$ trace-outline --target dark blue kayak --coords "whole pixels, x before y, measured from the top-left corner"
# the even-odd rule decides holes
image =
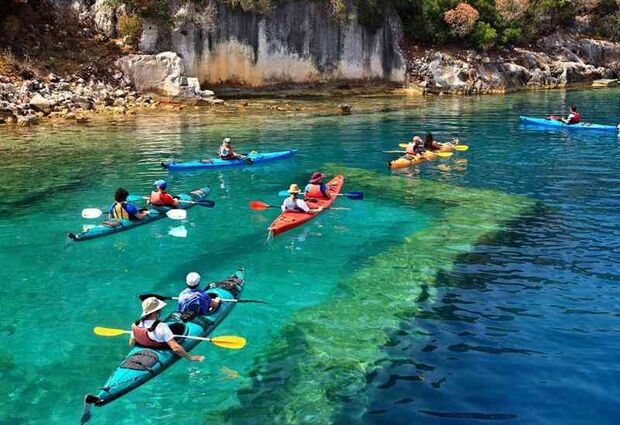
[[[238,159],[225,160],[217,158],[182,162],[169,161],[160,163],[163,167],[170,171],[177,171],[199,169],[219,168],[228,167],[245,166],[263,163],[287,158],[292,157],[296,152],[296,150],[285,150],[287,151],[282,151],[266,153],[251,152],[246,156],[250,160]]]
[[[81,423],[87,422],[90,418],[90,405],[103,406],[137,388],[159,375],[181,358],[169,349],[158,349],[136,346],[131,348],[97,394],[85,396],[85,411]],[[233,302],[222,302],[216,310],[205,316],[195,316],[191,314],[175,312],[162,321],[169,325],[175,335],[187,335],[197,337],[205,337],[211,334],[230,313],[237,303]],[[224,300],[238,300],[245,283],[245,271],[241,269],[223,281],[209,284],[205,290],[212,296],[218,296]],[[174,338],[188,353],[201,342],[195,339],[179,338]],[[157,391],[154,387],[149,391]]]
[[[585,130],[604,131],[618,132],[620,128],[620,123],[618,126],[589,123],[567,124],[561,121],[542,118],[538,118],[523,116],[519,116],[520,120],[527,125],[535,126],[553,129]]]
[[[92,239],[109,235],[124,231],[162,219],[171,208],[169,207],[153,207],[149,209],[149,214],[145,216],[142,220],[114,220],[112,219],[106,220],[97,225],[88,228],[78,233],[69,233],[68,238],[77,242]],[[188,201],[179,205],[178,209],[189,209],[207,198],[211,191],[211,186],[207,186],[200,189],[194,190],[186,194],[181,194],[177,197],[183,201]]]

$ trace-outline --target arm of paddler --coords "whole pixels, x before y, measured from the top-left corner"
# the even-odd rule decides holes
[[[179,344],[173,339],[166,341],[171,350],[175,352],[175,354],[186,359],[191,361],[200,362],[204,361],[204,356],[195,356],[190,354]]]

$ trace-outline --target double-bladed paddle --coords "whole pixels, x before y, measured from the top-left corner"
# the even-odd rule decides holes
[[[231,336],[203,337],[184,335],[172,335],[176,338],[194,339],[192,340],[206,341],[223,348],[232,349],[242,349],[246,344],[246,339],[238,336]],[[101,327],[94,327],[93,331],[96,335],[110,337],[126,334],[131,334],[131,331],[120,329]]]
[[[194,201],[180,199],[176,199],[181,203],[183,203],[197,205],[212,208],[215,206],[215,202],[212,200],[207,200],[209,199],[204,200]],[[129,195],[127,200],[130,202],[133,202],[141,200],[147,200],[150,198],[138,195]]]
[[[94,208],[84,208],[81,214],[83,218],[88,219],[92,219],[99,218],[103,213],[102,209]],[[171,209],[164,214],[169,218],[175,220],[184,220],[187,215],[187,211],[183,209]],[[148,214],[150,215],[154,213],[155,215],[164,213],[160,211],[154,210],[148,210]]]
[[[148,293],[139,295],[139,299],[142,301],[150,297],[154,297],[161,300],[178,300],[178,297],[169,296],[165,296],[157,294]],[[269,304],[268,302],[259,300],[237,299],[221,299],[222,302],[243,303],[252,303]]]
[[[465,151],[469,149],[469,146],[464,144],[455,144],[454,146],[453,144],[453,149],[457,151]],[[400,142],[399,147],[404,148],[406,148],[408,144],[406,143],[401,143]],[[390,153],[395,153],[399,151],[385,151],[383,152]],[[437,152],[432,152],[435,153],[439,153]]]
[[[364,198],[364,193],[362,192],[346,192],[344,193],[340,193],[335,195],[338,196],[344,196],[348,198],[348,199],[357,200],[363,200]],[[285,197],[290,195],[289,191],[284,190],[279,192],[278,195],[282,197]]]
[[[271,208],[280,208],[279,206],[271,205],[265,203],[260,201],[250,201],[249,208],[256,211],[260,211]],[[342,207],[327,207],[331,210],[350,210],[350,208]]]

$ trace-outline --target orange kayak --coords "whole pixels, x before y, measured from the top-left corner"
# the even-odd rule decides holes
[[[390,161],[388,165],[390,169],[395,169],[407,167],[411,165],[415,165],[427,160],[431,160],[436,158],[436,154],[424,152],[419,159],[415,159],[411,160],[406,158],[407,157],[402,157],[392,161]]]
[[[272,223],[269,227],[270,234],[275,237],[284,232],[299,226],[313,218],[320,213],[316,213],[292,212],[288,211],[280,214]],[[344,180],[344,176],[338,175],[327,183],[329,193],[331,197],[330,199],[307,199],[305,200],[309,207],[314,209],[320,207],[327,208],[334,202],[341,190]]]

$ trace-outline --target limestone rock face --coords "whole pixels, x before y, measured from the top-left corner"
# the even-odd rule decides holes
[[[201,90],[197,77],[185,77],[185,68],[181,57],[173,52],[164,52],[156,55],[129,55],[119,59],[118,65],[122,70],[124,75],[139,93],[153,93],[171,100],[183,101],[202,100],[213,97],[214,93],[208,90]]]
[[[48,113],[52,110],[53,102],[45,98],[37,93],[30,100],[30,106],[36,110],[44,113]]]

